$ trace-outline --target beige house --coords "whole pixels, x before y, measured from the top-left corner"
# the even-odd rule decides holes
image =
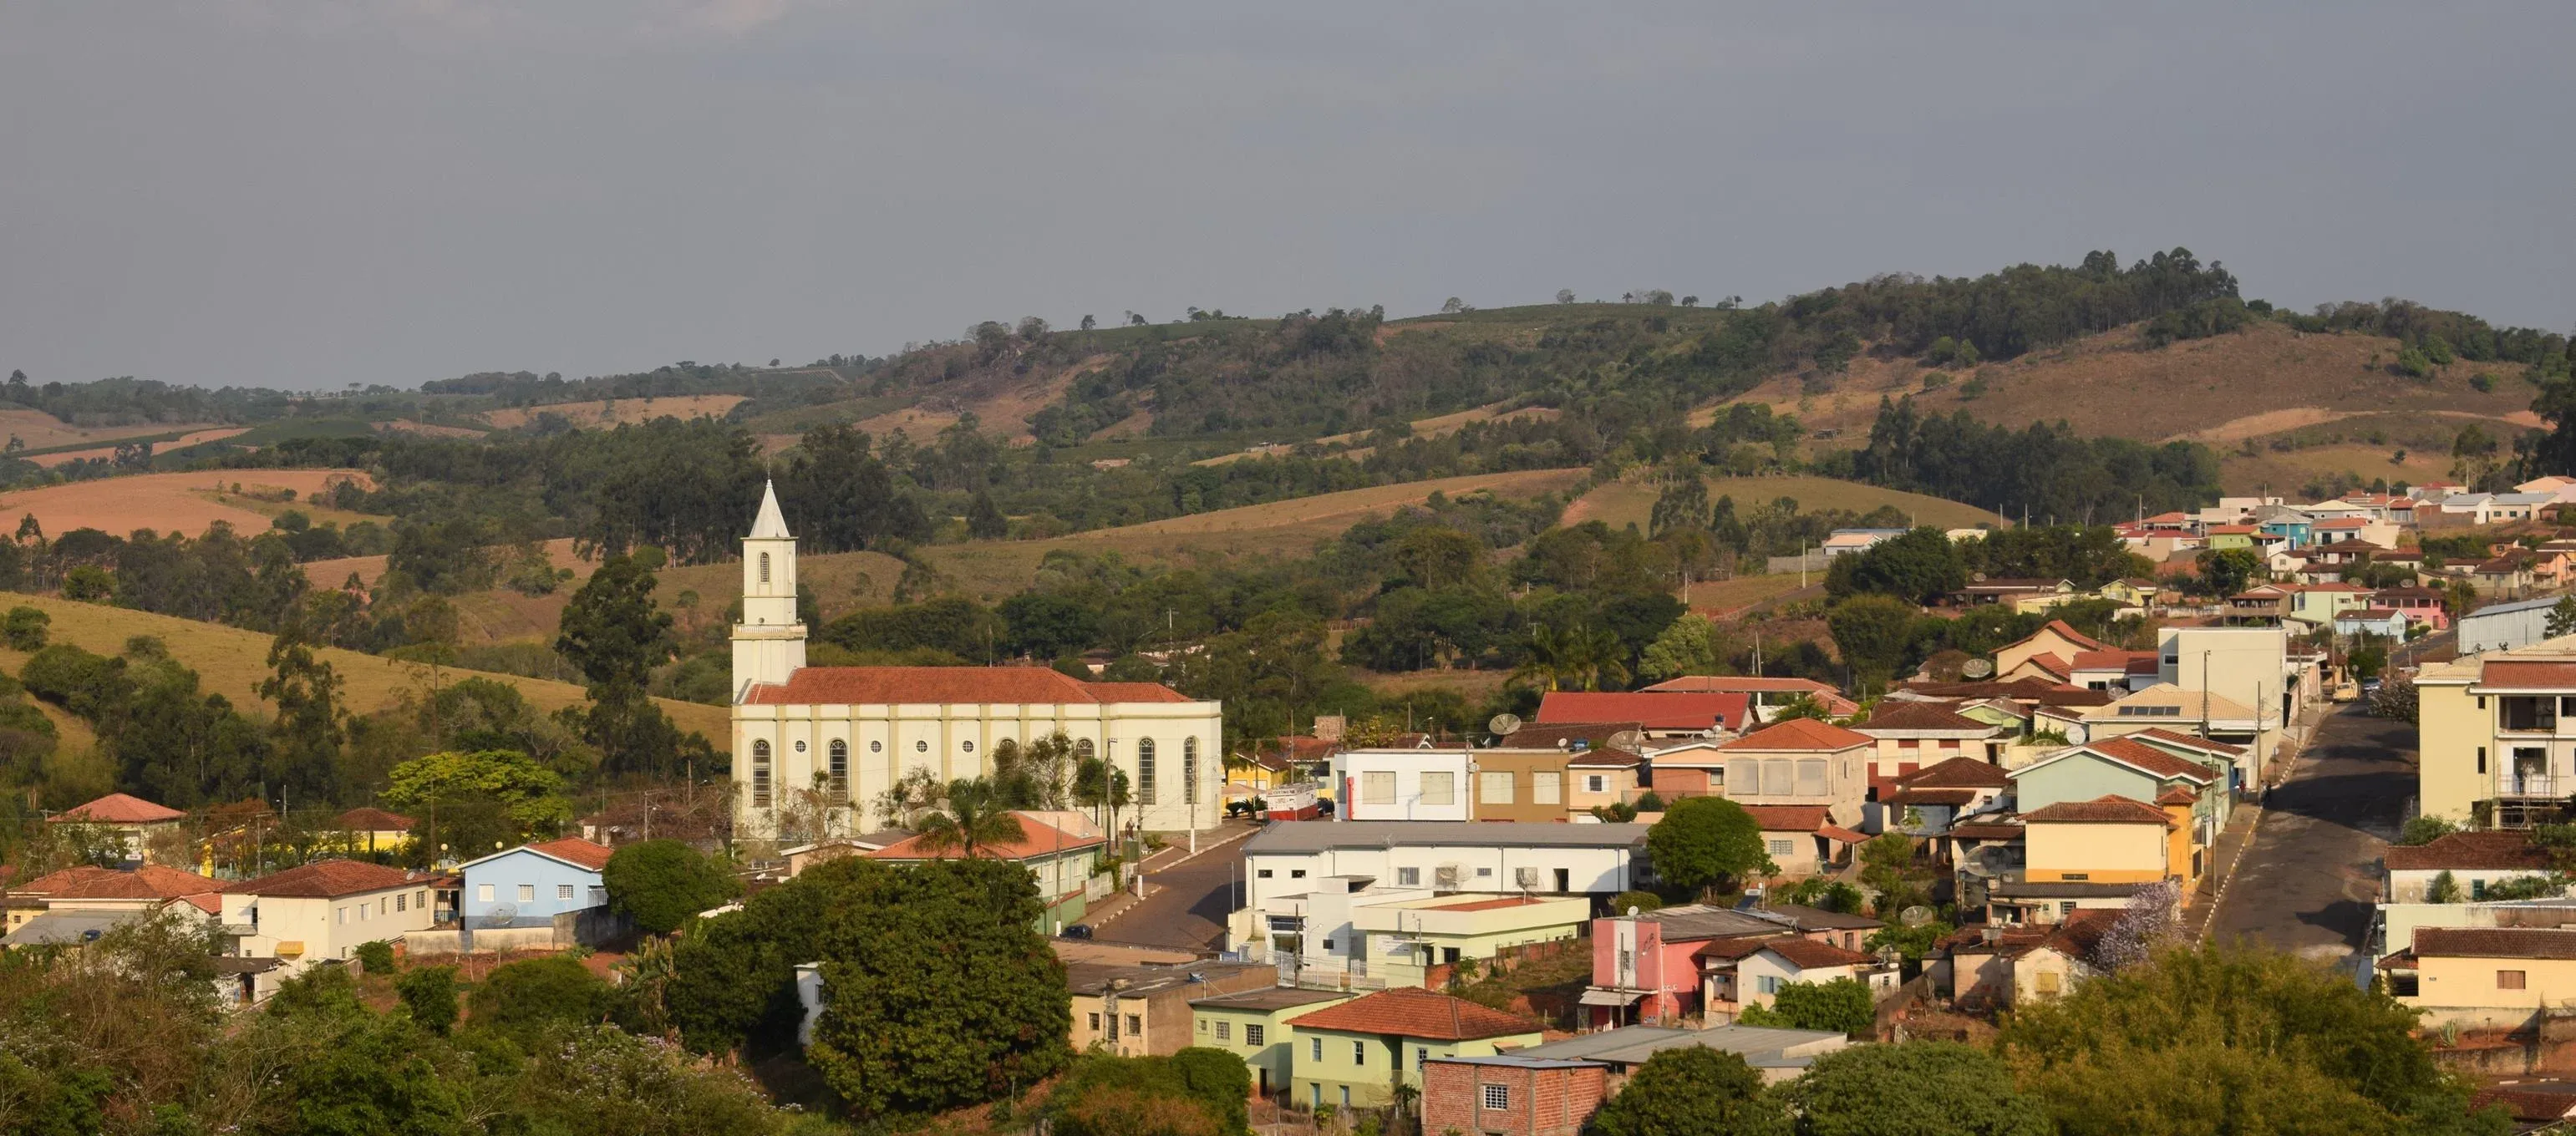
[[[111,793],[46,818],[48,823],[61,825],[82,824],[92,825],[112,832],[123,845],[126,860],[139,862],[152,860],[149,845],[154,835],[178,831],[186,813],[123,793]]]
[[[2444,1026],[2517,1028],[2529,1024],[2543,1013],[2563,1013],[2576,1005],[2576,929],[2497,927],[2475,928],[2418,927],[2408,948],[2380,960],[2379,969],[2388,976],[2391,992],[2400,1001],[2425,1012],[2422,1024],[2430,1029]]]
[[[2085,708],[2077,715],[2079,739],[2070,731],[2070,740],[2097,741],[2155,730],[2204,737],[2237,747],[2242,785],[2259,784],[2271,756],[2279,752],[2283,741],[2283,721],[2276,709],[2259,710],[2217,693],[2161,682],[2110,704]]]
[[[2102,937],[2124,913],[2120,910],[2087,909],[2072,912],[2059,922],[2043,925],[1989,925],[1965,928],[1936,945],[1927,956],[1925,969],[1936,991],[1966,1006],[2009,1010],[2020,1004],[2062,996],[2094,971],[2086,960]]]
[[[2198,859],[2191,841],[2191,797],[2177,792],[2168,804],[2152,805],[2114,795],[2088,801],[2056,803],[2021,815],[2024,832],[2026,882],[2141,883],[2175,880],[2187,886],[2197,879]]]
[[[336,859],[318,861],[226,887],[221,898],[221,923],[249,931],[237,938],[241,957],[285,959],[285,969],[295,973],[317,961],[351,958],[360,943],[399,939],[407,932],[432,928],[431,878],[380,865]]]
[[[1276,967],[1183,961],[1161,964],[1068,961],[1065,965],[1067,985],[1072,997],[1071,1045],[1077,1052],[1094,1049],[1123,1056],[1167,1056],[1197,1042],[1192,1010],[1193,999],[1274,988],[1278,980]]]
[[[1867,765],[1877,742],[1866,735],[1807,717],[1782,721],[1745,736],[1702,749],[1658,752],[1655,762],[1656,792],[1665,796],[1718,795],[1745,805],[1824,805],[1838,824],[1858,824],[1867,790]]]
[[[2419,697],[2419,812],[2464,822],[2481,818],[2498,827],[2523,827],[2552,814],[2576,788],[2576,714],[2561,713],[2576,706],[2576,637],[2561,637],[2513,650],[2493,652],[2424,668],[2415,679]]]
[[[2052,620],[2030,636],[1997,650],[1994,659],[1997,676],[2007,675],[2020,668],[2025,661],[2036,655],[2053,655],[2062,660],[2072,660],[2078,653],[2108,650],[2106,645],[2077,631],[2063,620]]]

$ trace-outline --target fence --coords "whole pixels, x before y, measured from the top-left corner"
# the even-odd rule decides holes
[[[521,925],[478,927],[451,927],[407,932],[402,939],[407,955],[422,957],[514,951],[543,951],[567,949],[574,946],[594,946],[629,933],[633,928],[630,920],[601,906],[557,914],[544,922]]]
[[[1821,551],[1791,556],[1774,556],[1766,558],[1766,572],[1773,574],[1796,572],[1823,572],[1829,567],[1829,558]]]

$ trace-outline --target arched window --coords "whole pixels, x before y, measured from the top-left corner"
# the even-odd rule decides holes
[[[1156,749],[1155,742],[1150,738],[1140,738],[1137,744],[1137,800],[1140,806],[1154,806],[1157,802]]]
[[[752,760],[752,807],[765,809],[772,806],[772,768],[771,745],[765,740],[754,741]]]
[[[771,583],[771,554],[764,551],[758,556],[758,583],[765,585]]]
[[[1077,760],[1087,760],[1095,757],[1096,752],[1093,742],[1088,738],[1076,740],[1074,744],[1074,754]]]
[[[828,767],[830,799],[836,802],[845,802],[849,801],[848,776],[848,743],[843,740],[833,740],[829,745]]]
[[[1187,737],[1183,743],[1183,801],[1185,805],[1195,806],[1199,799],[1198,775],[1199,771],[1198,743],[1195,737]]]

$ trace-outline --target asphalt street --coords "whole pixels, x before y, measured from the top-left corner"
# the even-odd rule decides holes
[[[2328,713],[2286,782],[2278,786],[2213,920],[2211,934],[2218,943],[2248,940],[2325,961],[2339,961],[2362,947],[2379,891],[2376,862],[2382,850],[2396,835],[2415,786],[2416,728],[2412,723],[2369,717],[2357,702]]]
[[[1212,952],[1221,948],[1227,918],[1232,910],[1244,842],[1238,840],[1163,870],[1147,869],[1148,894],[1096,929],[1098,941]],[[1233,826],[1221,831],[1233,836]]]

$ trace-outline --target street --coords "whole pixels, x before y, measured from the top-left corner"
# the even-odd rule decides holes
[[[1202,842],[1229,841],[1221,847],[1209,848],[1196,858],[1181,860],[1184,853],[1174,848],[1147,861],[1147,896],[1124,902],[1094,928],[1097,941],[1213,952],[1221,947],[1227,918],[1232,910],[1243,839],[1249,836],[1249,827],[1231,823],[1213,832],[1202,834]],[[1172,864],[1158,870],[1156,863]]]
[[[2401,825],[2405,805],[2415,791],[2416,725],[2369,716],[2355,703],[2328,713],[2286,781],[2273,791],[2272,799],[2213,917],[2211,939],[2221,943],[2244,939],[2325,961],[2339,961],[2362,946],[2379,892],[2375,861]]]

